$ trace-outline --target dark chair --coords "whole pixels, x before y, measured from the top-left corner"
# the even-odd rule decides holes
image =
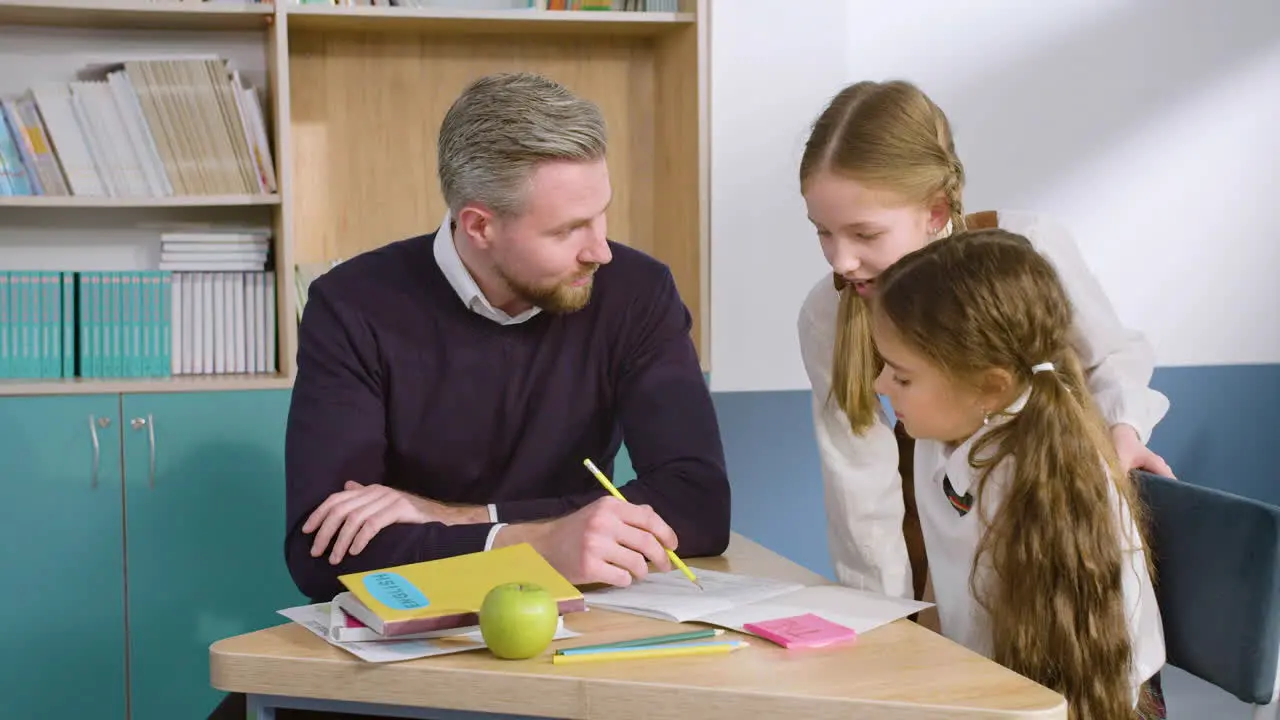
[[[1150,543],[1156,571],[1155,586],[1163,621],[1168,663],[1219,687],[1255,707],[1255,720],[1276,719],[1280,678],[1280,508],[1225,492],[1139,471],[1134,475],[1150,518]]]

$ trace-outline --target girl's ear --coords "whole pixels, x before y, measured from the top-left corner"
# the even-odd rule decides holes
[[[950,210],[950,206],[944,194],[937,194],[929,204],[929,220],[928,228],[932,231],[936,231],[940,232],[946,225],[951,218]]]
[[[992,410],[998,410],[1008,405],[1013,400],[1011,396],[1016,384],[1016,380],[1011,373],[1002,368],[992,368],[982,372],[979,378],[978,387],[981,403]]]

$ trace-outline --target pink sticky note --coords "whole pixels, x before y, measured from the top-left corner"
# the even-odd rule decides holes
[[[853,629],[834,623],[812,613],[751,623],[743,626],[745,630],[786,648],[805,647],[820,647],[855,639],[857,635]]]

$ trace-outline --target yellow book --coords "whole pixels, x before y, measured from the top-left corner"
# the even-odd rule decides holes
[[[379,634],[389,637],[403,634],[443,630],[477,625],[479,609],[487,593],[496,586],[508,583],[536,584],[549,592],[556,600],[561,614],[585,610],[585,601],[581,592],[553,567],[529,544],[523,543],[493,550],[364,572],[341,575],[338,579],[350,592],[334,599],[340,608]]]

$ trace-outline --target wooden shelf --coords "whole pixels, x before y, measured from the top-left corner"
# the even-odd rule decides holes
[[[649,253],[670,267],[682,297],[694,317],[692,335],[705,362],[708,287],[705,268],[707,233],[705,88],[699,78],[705,71],[705,0],[682,3],[683,13],[512,10],[463,12],[434,9],[281,5],[288,42],[288,153],[282,156],[289,182],[283,214],[290,220],[290,246],[295,264],[343,258],[437,228],[444,211],[435,168],[435,138],[445,112],[467,83],[488,72],[523,69],[548,75],[600,106],[609,129],[609,164],[614,196],[608,215],[610,238]]]
[[[696,19],[693,13],[602,11],[490,10],[459,10],[432,8],[296,5],[282,6],[292,28],[334,30],[459,33],[514,33],[518,32],[560,34],[629,35],[651,36],[665,33],[674,26],[692,25]]]
[[[285,389],[292,386],[292,378],[282,374],[247,374],[243,375],[202,375],[176,376],[168,378],[82,378],[34,379],[0,379],[0,397],[43,395],[71,395],[133,393],[154,393]]]
[[[271,214],[276,275],[277,350],[280,374],[261,376],[195,376],[155,379],[0,380],[0,395],[210,391],[290,387],[297,344],[294,265],[345,257],[436,228],[444,210],[435,173],[435,141],[442,116],[462,88],[481,74],[506,70],[528,70],[547,74],[600,105],[609,127],[609,161],[615,200],[609,211],[610,238],[647,252],[668,265],[693,319],[692,334],[706,370],[708,342],[708,162],[706,65],[708,0],[680,0],[680,12],[490,10],[278,4],[168,3],[145,0],[0,0],[0,24],[93,29],[260,30],[267,64],[264,102],[280,193],[170,197],[0,197],[0,218],[66,218],[66,226],[96,225],[101,211],[150,210],[166,216],[185,208],[227,218],[255,207]],[[193,34],[190,42],[204,53],[209,41]],[[120,41],[103,34],[104,45]]]
[[[198,196],[139,197],[31,196],[0,196],[0,208],[89,208],[93,209],[116,208],[171,208],[194,207],[272,206],[281,204],[280,195],[216,195]]]
[[[269,4],[210,3],[206,4],[150,2],[146,0],[0,0],[0,25],[43,25],[108,28],[223,30],[262,29],[273,17],[276,8]]]

